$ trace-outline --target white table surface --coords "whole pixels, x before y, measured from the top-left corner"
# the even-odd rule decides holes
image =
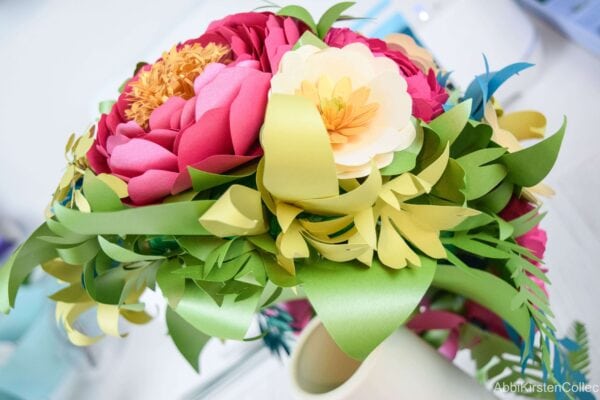
[[[0,0],[0,184],[0,214],[17,217],[31,228],[42,220],[42,213],[64,168],[62,153],[65,140],[71,131],[81,133],[97,116],[96,104],[101,100],[115,97],[116,89],[139,60],[156,58],[160,49],[167,49],[177,41],[200,34],[210,19],[236,11],[249,10],[262,3],[249,0],[232,2],[120,0]],[[600,282],[600,265],[595,257],[600,245],[600,151],[600,60],[537,21],[544,56],[536,69],[523,73],[529,77],[526,91],[509,104],[510,109],[538,109],[548,116],[550,132],[558,129],[563,113],[569,117],[569,128],[558,163],[547,181],[558,191],[557,196],[544,204],[549,214],[542,224],[549,232],[549,245],[546,258],[553,284],[550,292],[560,331],[564,332],[574,318],[586,322],[592,341],[593,365],[592,382],[600,383],[600,328],[598,286]],[[93,352],[99,354],[99,368],[84,374],[79,373],[57,398],[116,399],[178,399],[218,373],[219,365],[238,350],[213,342],[202,357],[204,372],[199,376],[190,369],[166,336],[166,326],[160,317],[148,325],[132,331],[126,340],[109,339]],[[275,358],[266,358],[257,367],[246,373],[230,391],[215,398],[252,399],[284,399],[289,397],[285,370]],[[315,0],[301,2],[319,14],[326,6]]]

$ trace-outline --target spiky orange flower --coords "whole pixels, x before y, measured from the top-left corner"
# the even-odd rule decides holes
[[[211,43],[206,46],[198,44],[186,45],[178,49],[175,45],[170,51],[163,53],[162,59],[153,64],[150,69],[141,73],[136,81],[131,83],[131,91],[129,97],[131,104],[130,108],[126,111],[126,116],[130,119],[134,120],[142,127],[146,128],[152,111],[164,103],[172,96],[178,96],[187,100],[194,96],[193,83],[207,65],[213,62],[227,62],[230,49],[218,44]]]

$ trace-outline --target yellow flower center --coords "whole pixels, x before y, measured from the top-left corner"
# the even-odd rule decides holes
[[[300,88],[296,91],[296,95],[304,96],[314,102],[318,109],[329,134],[330,144],[339,144],[346,143],[353,137],[365,131],[379,108],[379,103],[368,103],[370,88],[363,87],[353,90],[350,78],[346,77],[342,78],[334,85],[330,78],[323,76],[315,84],[307,80],[303,81]]]
[[[187,100],[195,95],[193,86],[195,78],[202,72],[207,65],[213,62],[226,62],[230,49],[221,45],[211,43],[204,47],[198,44],[186,45],[179,49],[175,46],[168,52],[163,53],[162,59],[153,64],[149,70],[140,73],[138,80],[131,83],[131,91],[129,97],[131,104],[130,108],[126,111],[126,116],[130,119],[135,120],[141,127],[146,127],[151,113],[155,109],[166,102],[171,96],[178,96]]]

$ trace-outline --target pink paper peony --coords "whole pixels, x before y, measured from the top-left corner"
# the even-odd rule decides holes
[[[97,139],[87,155],[90,165],[95,173],[111,173],[127,181],[131,204],[138,205],[156,203],[166,196],[178,193],[192,187],[187,168],[192,167],[213,173],[223,173],[258,157],[262,154],[258,141],[259,130],[263,121],[271,75],[260,71],[258,61],[246,61],[227,66],[220,63],[209,64],[194,83],[195,96],[187,100],[177,96],[170,98],[150,114],[148,128],[144,129],[134,121],[127,121],[125,114],[128,105],[125,91],[108,115],[102,115],[97,127]]]
[[[397,65],[402,75],[406,78],[408,85],[408,91],[413,100],[413,107],[412,114],[416,117],[428,122],[435,118],[443,112],[443,105],[449,97],[446,90],[438,83],[433,69],[426,75],[411,61],[409,57],[400,51],[391,47],[383,40],[367,38],[347,28],[332,28],[328,33],[324,40],[329,46],[341,48],[348,44],[359,42],[368,46],[374,55],[379,56],[384,56],[394,61]]]
[[[221,44],[231,48],[233,61],[241,61],[250,59],[259,61],[261,70],[267,72],[276,72],[281,58],[286,51],[290,50],[307,28],[303,23],[293,18],[277,16],[271,13],[255,13],[251,12],[231,15],[210,24],[205,34],[198,38],[189,40],[185,44],[197,43],[204,45],[211,43]]]

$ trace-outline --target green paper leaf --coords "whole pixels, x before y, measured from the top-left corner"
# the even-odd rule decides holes
[[[512,311],[510,305],[510,300],[519,293],[517,290],[501,279],[489,273],[479,270],[472,269],[469,274],[458,268],[449,266],[445,266],[439,265],[436,270],[432,285],[438,288],[450,291],[457,294],[464,296],[475,301],[496,314],[508,323],[525,340],[529,338],[530,320],[530,315],[526,307],[522,306]]]
[[[277,13],[277,15],[282,16],[286,16],[295,18],[305,23],[309,27],[312,32],[317,33],[317,26],[312,16],[309,11],[304,8],[300,6],[294,5],[290,5],[280,9]]]
[[[170,307],[176,307],[179,301],[183,295],[185,290],[185,277],[173,273],[181,269],[181,265],[177,259],[171,259],[162,263],[157,272],[156,280],[164,296],[167,300]]]
[[[506,154],[499,160],[508,168],[508,173],[507,180],[520,186],[527,187],[531,187],[541,182],[547,175],[555,164],[566,129],[567,120],[565,116],[561,128],[553,135],[525,149],[515,152]]]
[[[324,260],[298,267],[298,275],[307,296],[324,325],[340,348],[351,357],[360,360],[364,359],[406,320],[417,306],[431,283],[436,267],[435,261],[422,257],[422,267],[393,270],[385,267],[375,260],[369,269],[356,262],[348,263],[340,263]]]
[[[270,254],[260,254],[266,272],[269,280],[278,286],[285,287],[294,287],[298,285],[298,281],[297,277],[290,274],[281,266],[278,263],[274,256]]]
[[[91,207],[92,211],[96,212],[109,211],[115,211],[123,209],[124,207],[118,195],[105,183],[94,175],[90,170],[86,170],[83,183],[83,192],[87,201],[88,201]]]
[[[251,165],[229,174],[215,174],[188,167],[188,171],[191,178],[194,191],[200,192],[247,177],[255,173],[256,169],[256,165]]]
[[[431,190],[431,194],[442,199],[452,202],[458,205],[463,205],[465,201],[465,172],[457,161],[453,159],[449,159],[446,168],[441,177]]]
[[[467,124],[471,111],[472,103],[471,98],[456,105],[449,110],[443,113],[427,125],[437,133],[441,140],[441,144],[443,148],[448,143],[452,144],[456,140]]]
[[[259,300],[261,295],[261,290],[257,290],[248,297],[240,301],[236,301],[237,294],[229,294],[224,296],[222,305],[220,306],[216,303],[207,292],[191,282],[187,282],[184,294],[176,307],[175,311],[190,324],[197,329],[211,336],[227,339],[243,340],[257,309]]]
[[[458,234],[451,238],[442,238],[442,243],[452,245],[470,253],[484,258],[501,259],[506,259],[510,258],[510,253],[507,252],[474,239],[468,235]]]
[[[164,256],[150,255],[138,254],[131,250],[122,247],[116,244],[110,242],[101,236],[98,236],[98,241],[103,252],[107,255],[113,260],[120,262],[126,263],[130,263],[140,261],[164,259]]]
[[[210,235],[201,225],[197,219],[215,202],[211,200],[202,200],[199,201],[172,203],[126,209],[117,211],[105,212],[82,213],[78,211],[69,209],[58,204],[53,205],[57,219],[68,229],[78,234],[102,235],[190,235],[206,236]]]
[[[477,205],[476,208],[486,210],[490,212],[497,213],[504,209],[510,200],[513,194],[514,186],[515,185],[505,180],[503,182],[490,192],[484,196],[476,200],[475,204]]]
[[[196,329],[170,307],[166,309],[166,322],[169,333],[175,345],[179,351],[193,368],[200,373],[199,357],[203,347],[207,344],[211,337]]]
[[[311,45],[321,49],[329,47],[320,39],[313,33],[309,31],[305,31],[301,36],[292,49],[295,50],[305,45]]]
[[[398,175],[413,170],[416,165],[416,161],[423,145],[424,139],[423,127],[419,124],[417,127],[415,140],[408,148],[394,153],[394,157],[392,163],[384,168],[380,171],[382,176]]]
[[[0,312],[7,313],[13,307],[18,289],[35,267],[58,256],[53,245],[38,239],[41,236],[52,236],[52,233],[45,223],[44,223],[20,246],[15,250],[11,256],[0,269]]]
[[[103,100],[105,101],[101,101],[98,106],[99,112],[101,114],[108,114],[111,110],[113,106],[116,102],[113,100]]]
[[[466,182],[465,189],[465,195],[468,201],[479,198],[485,195],[501,183],[507,174],[507,170],[503,165],[499,164],[483,165],[498,159],[507,151],[502,148],[489,148],[476,151],[468,154],[456,160],[465,172],[465,178]]]
[[[458,158],[464,155],[469,154],[487,147],[491,139],[493,132],[492,127],[486,124],[477,124],[469,121],[451,146],[450,153],[451,158]]]
[[[96,238],[92,238],[82,243],[72,247],[66,248],[57,248],[56,250],[58,254],[62,260],[69,264],[76,265],[82,265],[93,259],[99,251],[99,246],[98,242]]]
[[[355,4],[355,2],[342,2],[334,5],[327,10],[321,17],[318,23],[317,28],[317,33],[320,38],[324,38],[329,30],[338,19],[344,12]]]

